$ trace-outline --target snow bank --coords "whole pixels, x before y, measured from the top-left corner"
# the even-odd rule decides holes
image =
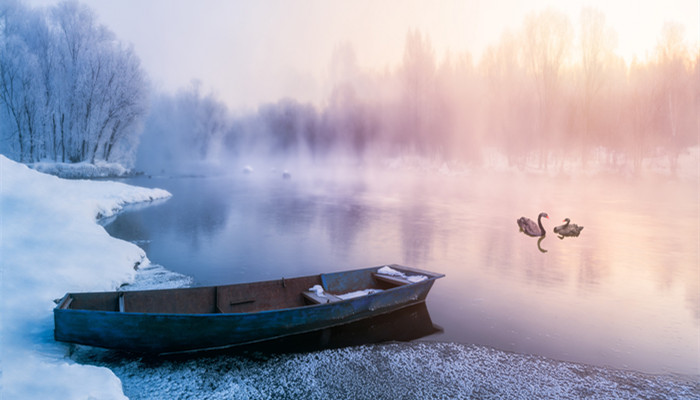
[[[137,245],[113,238],[95,221],[99,217],[112,216],[127,204],[150,201],[170,197],[165,190],[140,188],[114,182],[72,181],[40,173],[0,155],[0,270],[2,274],[0,306],[0,357],[1,379],[0,396],[4,399],[58,399],[81,398],[124,399],[119,379],[108,369],[76,364],[67,357],[69,346],[53,341],[53,300],[62,297],[66,292],[112,290],[135,279],[135,266],[149,264],[145,254]]]
[[[131,175],[132,171],[117,163],[110,163],[103,161],[96,161],[95,164],[86,162],[74,163],[40,162],[29,164],[29,167],[38,171],[60,177],[69,179],[94,178],[121,177]]]

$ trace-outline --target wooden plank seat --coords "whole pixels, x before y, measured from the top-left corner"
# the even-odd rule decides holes
[[[307,290],[302,292],[303,297],[313,304],[323,304],[341,301],[342,299],[336,296],[326,292],[321,296],[317,295],[316,292]]]
[[[388,275],[376,273],[372,273],[373,277],[378,280],[398,286],[405,285],[413,283],[405,278],[399,276],[393,275]]]

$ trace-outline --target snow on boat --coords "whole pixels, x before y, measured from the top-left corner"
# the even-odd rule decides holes
[[[225,348],[314,331],[361,320],[424,302],[435,280],[445,275],[403,266],[391,265],[287,279],[220,286],[138,291],[122,291],[66,294],[54,309],[55,337],[57,341],[137,352],[160,354]]]

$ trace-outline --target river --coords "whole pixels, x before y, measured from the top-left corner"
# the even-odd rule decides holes
[[[130,184],[167,189],[174,196],[160,205],[124,212],[105,227],[111,235],[142,245],[153,263],[192,277],[197,286],[273,279],[394,263],[445,273],[446,277],[437,281],[426,300],[431,319],[443,330],[419,340],[481,345],[512,352],[647,373],[700,374],[700,344],[699,210],[697,182],[659,177],[634,178],[609,175],[592,177],[549,176],[519,172],[469,171],[460,174],[375,168],[337,171],[292,171],[291,179],[284,179],[279,171],[234,172],[223,177],[139,177],[126,180]],[[551,217],[542,221],[549,233],[542,241],[520,233],[516,221],[521,215],[534,219],[543,210]],[[551,230],[567,217],[584,228],[579,237],[559,239]]]

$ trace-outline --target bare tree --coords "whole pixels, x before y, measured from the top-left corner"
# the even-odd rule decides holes
[[[540,148],[540,166],[547,167],[547,153],[546,148],[552,138],[557,115],[556,110],[560,71],[569,54],[573,38],[573,31],[567,16],[552,9],[548,9],[538,14],[533,14],[526,17],[523,32],[523,50],[524,58],[535,84],[536,93],[539,103],[539,119],[538,130],[541,134],[539,142]]]
[[[436,80],[436,64],[434,51],[430,39],[417,30],[410,30],[407,35],[404,50],[403,63],[401,71],[402,81],[402,111],[399,124],[403,140],[409,141],[419,150],[429,150],[432,144],[431,125],[435,117],[434,100]]]
[[[521,45],[516,35],[510,32],[504,32],[497,44],[488,48],[482,58],[480,69],[488,85],[484,98],[488,101],[489,107],[485,117],[485,126],[489,131],[490,144],[503,149],[508,157],[509,164],[522,167],[526,161],[527,153],[532,150],[535,139],[536,119],[532,117],[537,114],[535,96],[531,96],[533,84],[529,82],[522,60]]]
[[[693,101],[691,89],[693,85],[689,85],[692,68],[688,63],[689,58],[686,45],[683,40],[683,27],[676,23],[666,23],[663,27],[657,48],[658,78],[657,116],[659,132],[664,134],[660,141],[667,151],[672,172],[676,172],[678,157],[681,146],[685,144],[692,133],[688,125],[692,126],[692,122],[683,117],[691,114]]]
[[[580,15],[580,27],[581,31],[580,40],[581,59],[580,63],[583,96],[581,100],[582,104],[581,110],[582,124],[580,128],[582,136],[578,143],[582,152],[582,159],[585,166],[586,158],[586,145],[590,140],[592,130],[599,131],[603,128],[599,125],[600,119],[596,116],[603,111],[596,105],[602,105],[602,101],[596,101],[605,85],[609,83],[609,75],[614,63],[614,49],[616,45],[616,33],[606,25],[605,16],[602,12],[591,8],[583,8]]]

